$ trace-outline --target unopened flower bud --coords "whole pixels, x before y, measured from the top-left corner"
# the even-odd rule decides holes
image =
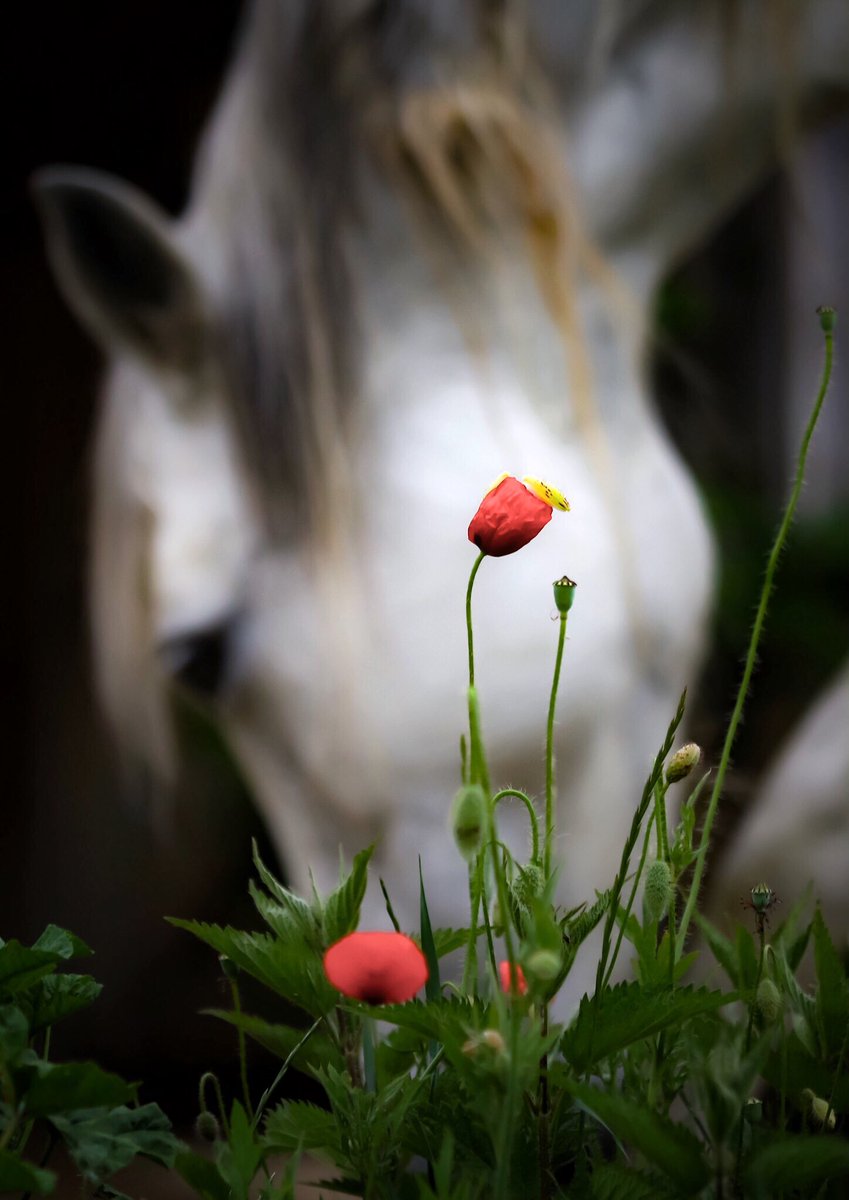
[[[516,902],[524,908],[528,908],[532,900],[541,896],[544,889],[545,879],[542,868],[536,862],[532,862],[520,868],[518,874],[511,882],[511,889]]]
[[[775,983],[769,978],[763,978],[758,985],[755,1003],[755,1016],[761,1028],[774,1024],[780,1018],[783,1008],[782,997]]]
[[[660,921],[667,912],[672,899],[674,886],[671,869],[668,863],[658,859],[648,868],[643,898],[644,917],[649,922]]]
[[[772,903],[774,894],[771,888],[764,881],[754,886],[750,892],[752,906],[757,913],[765,913],[770,907]]]
[[[479,850],[484,837],[486,821],[486,799],[480,785],[469,785],[461,788],[457,793],[452,804],[451,819],[452,830],[456,845],[465,859],[470,860]]]
[[[811,1089],[805,1087],[801,1094],[802,1104],[812,1125],[830,1130],[834,1129],[836,1125],[836,1116],[834,1111],[826,1100],[815,1095]]]
[[[488,1029],[469,1038],[462,1046],[461,1052],[468,1057],[474,1057],[484,1048],[498,1055],[504,1054],[505,1048],[504,1038],[498,1030]]]
[[[215,1116],[207,1110],[203,1110],[198,1116],[195,1123],[195,1130],[198,1137],[202,1140],[212,1143],[219,1139],[220,1135],[220,1128],[219,1123]]]
[[[667,784],[677,782],[688,776],[701,760],[701,748],[695,743],[688,743],[679,749],[672,757],[669,762],[666,773]]]
[[[824,333],[829,333],[833,332],[835,326],[837,314],[835,308],[828,306],[819,306],[816,311],[820,319],[821,328]]]
[[[549,981],[555,979],[561,970],[562,962],[561,956],[552,950],[538,949],[530,954],[525,963],[526,971],[528,975],[541,981]]]
[[[564,575],[558,580],[554,582],[553,587],[555,604],[560,614],[565,615],[571,608],[573,601],[576,587],[576,583]]]

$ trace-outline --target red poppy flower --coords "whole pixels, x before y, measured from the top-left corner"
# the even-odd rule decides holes
[[[485,554],[497,557],[513,553],[527,545],[544,527],[550,520],[553,506],[565,512],[569,510],[569,504],[559,492],[538,480],[527,477],[524,482],[512,476],[502,476],[486,494],[470,524],[468,532],[469,539]]]
[[[526,995],[528,988],[527,982],[521,966],[513,963],[512,981],[513,985],[511,989],[511,964],[506,960],[499,963],[499,977],[502,990],[508,995],[511,991],[520,995]]]
[[[344,994],[373,1005],[404,1002],[412,998],[425,983],[429,974],[425,957],[418,945],[407,935],[396,932],[352,932],[330,947],[324,954],[324,969],[329,982]]]

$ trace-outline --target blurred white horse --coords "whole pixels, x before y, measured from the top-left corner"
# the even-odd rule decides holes
[[[579,901],[610,880],[641,784],[683,686],[697,677],[711,595],[713,546],[694,486],[658,422],[642,374],[646,318],[660,282],[754,187],[774,160],[784,61],[764,4],[738,3],[729,39],[715,2],[653,2],[254,0],[229,77],[200,149],[189,209],[175,222],[125,183],[73,167],[45,171],[39,188],[52,260],[68,300],[110,356],[97,463],[94,528],[94,622],[102,692],[116,727],[130,746],[162,757],[167,741],[163,687],[171,675],[208,697],[247,774],[290,881],[298,888],[335,879],[339,856],[379,837],[376,863],[402,919],[415,925],[421,852],[435,921],[461,920],[466,874],[447,833],[447,806],[458,781],[458,736],[464,725],[464,587],[474,556],[465,530],[487,484],[504,470],[546,478],[565,491],[573,507],[518,556],[485,562],[475,592],[478,680],[494,779],[540,788],[544,724],[555,643],[550,582],[565,572],[577,580],[557,731],[563,897]],[[796,111],[805,116],[847,83],[849,9],[839,0],[798,5],[792,60]]]

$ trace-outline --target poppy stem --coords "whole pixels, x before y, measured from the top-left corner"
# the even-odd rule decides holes
[[[565,643],[567,624],[567,613],[561,613],[558,643],[549,704],[546,746],[546,797],[544,843],[544,873],[546,880],[550,877],[553,844],[555,833],[555,796],[554,747],[553,742],[555,709]]]
[[[471,571],[468,583],[466,597],[466,618],[468,645],[469,687],[474,689],[475,681],[473,633],[471,606],[473,586],[478,571],[486,555],[481,551],[475,561]]]

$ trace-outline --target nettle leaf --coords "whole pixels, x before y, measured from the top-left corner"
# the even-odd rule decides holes
[[[36,1167],[29,1163],[20,1159],[4,1148],[0,1153],[0,1195],[12,1192],[34,1193],[44,1195],[51,1193],[55,1188],[57,1177],[54,1172]]]
[[[849,1020],[849,992],[844,969],[825,924],[820,907],[816,907],[813,922],[814,955],[818,985],[816,995],[816,1018],[824,1052],[828,1057],[839,1054]]]
[[[575,1020],[561,1040],[561,1052],[574,1071],[582,1073],[603,1060],[617,1054],[633,1043],[655,1034],[668,1027],[716,1010],[737,999],[736,995],[689,987],[672,990],[647,989],[637,982],[626,982],[606,989],[599,998],[597,1006],[594,998],[583,997]]]
[[[595,1167],[591,1177],[592,1200],[664,1200],[668,1197],[672,1200],[676,1193],[669,1191],[655,1175],[649,1175],[618,1163],[606,1163]]]
[[[55,954],[62,959],[91,956],[94,952],[82,939],[69,931],[55,925],[49,924],[33,945],[33,949],[44,951]]]
[[[300,911],[293,905],[279,903],[268,896],[252,882],[249,885],[249,892],[256,908],[265,923],[277,937],[285,941],[297,941],[310,949],[313,954],[319,951],[321,939],[318,922],[310,907],[304,903],[306,912]]]
[[[837,1113],[849,1113],[849,1075],[841,1073],[835,1082],[833,1070],[822,1062],[803,1042],[795,1031],[786,1035],[783,1050],[774,1050],[765,1064],[762,1073],[767,1082],[777,1089],[799,1097],[803,1089],[808,1088],[821,1097],[831,1097],[834,1084],[833,1107]]]
[[[315,1017],[323,1015],[334,1008],[337,996],[325,977],[319,959],[302,945],[287,943],[268,934],[243,932],[232,928],[167,917],[170,923],[193,934],[221,954],[225,954],[238,966],[280,996]]]
[[[575,1080],[565,1080],[564,1085],[573,1096],[623,1143],[639,1151],[646,1159],[660,1170],[686,1195],[697,1194],[710,1178],[710,1169],[704,1157],[702,1146],[698,1138],[687,1128],[673,1123],[645,1106],[618,1093],[607,1093]]]
[[[290,914],[291,918],[299,924],[304,933],[316,930],[318,923],[317,915],[311,904],[283,885],[264,864],[259,853],[255,839],[252,843],[253,851],[253,860],[263,884],[276,902]]]
[[[62,956],[54,952],[24,947],[17,940],[13,939],[0,946],[0,995],[11,995],[27,988],[46,975],[54,971],[57,963],[61,961]]]
[[[715,959],[723,969],[731,982],[736,987],[739,983],[739,974],[734,946],[709,920],[695,911],[693,915],[696,924],[708,944]]]
[[[55,974],[42,979],[34,990],[30,998],[31,1014],[30,1021],[33,1032],[53,1024],[61,1018],[88,1006],[96,999],[102,990],[102,985],[90,976],[71,974]]]
[[[136,1085],[129,1084],[118,1076],[104,1070],[92,1062],[54,1064],[40,1061],[35,1064],[36,1076],[23,1097],[26,1111],[30,1116],[50,1116],[71,1110],[123,1104],[135,1098]]]
[[[326,944],[331,945],[356,929],[367,884],[368,865],[375,849],[373,845],[358,853],[354,858],[351,871],[324,903],[323,920],[324,935]]]
[[[232,1107],[227,1141],[220,1144],[218,1155],[218,1166],[220,1173],[231,1189],[231,1200],[247,1200],[251,1184],[256,1174],[264,1153],[263,1148],[255,1139],[251,1124],[243,1107],[238,1101],[234,1101]]]
[[[834,1180],[849,1173],[849,1143],[833,1138],[796,1136],[785,1133],[781,1139],[760,1147],[747,1159],[744,1172],[747,1194],[769,1200],[778,1194],[787,1195],[799,1189],[822,1182]]]
[[[240,1029],[279,1058],[286,1060],[308,1031],[265,1021],[261,1018],[230,1010],[206,1009],[203,1014],[215,1017]],[[295,1055],[291,1064],[295,1069],[311,1074],[319,1066],[338,1060],[340,1066],[344,1065],[339,1051],[327,1035],[316,1031],[305,1042]]]
[[[101,1106],[81,1109],[63,1115],[55,1114],[50,1119],[63,1138],[83,1177],[93,1184],[99,1185],[107,1178],[130,1163],[136,1155],[144,1155],[168,1167],[173,1166],[179,1143],[170,1130],[170,1123],[157,1104],[151,1103],[135,1108],[120,1107],[110,1108]]]
[[[368,1011],[377,1019],[387,1021],[401,1028],[405,1028],[427,1039],[442,1042],[452,1037],[468,1037],[468,1029],[485,1028],[491,1008],[478,1000],[450,995],[427,1003],[414,999],[404,1004],[386,1005]]]
[[[174,1165],[177,1172],[203,1200],[230,1200],[230,1188],[216,1164],[182,1146],[176,1154]]]
[[[462,929],[439,928],[432,930],[432,935],[437,957],[441,959],[454,952],[465,947],[468,941],[469,933],[468,928]]]
[[[331,1154],[338,1150],[340,1132],[334,1114],[313,1104],[301,1101],[286,1101],[269,1113],[265,1123],[264,1142],[267,1148],[277,1152],[289,1153],[299,1150],[323,1150]]]

